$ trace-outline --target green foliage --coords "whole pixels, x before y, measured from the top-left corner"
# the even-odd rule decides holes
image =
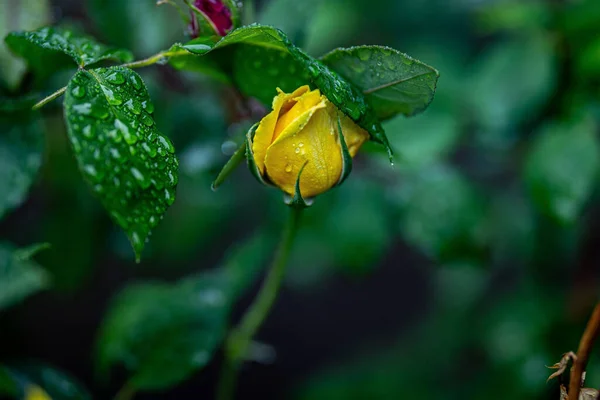
[[[589,118],[575,123],[554,123],[544,127],[542,132],[532,146],[525,165],[524,178],[534,201],[539,209],[562,223],[572,223],[576,221],[583,207],[588,199],[597,180],[600,170],[600,145],[596,136],[597,125]]]
[[[183,49],[198,55],[204,55],[227,46],[240,45],[234,52],[232,71],[234,81],[246,95],[256,97],[268,106],[276,93],[270,88],[280,87],[290,91],[302,84],[311,83],[317,87],[341,110],[369,132],[374,140],[382,144],[391,152],[386,135],[379,121],[380,116],[388,118],[400,112],[412,115],[424,110],[432,99],[438,75],[437,71],[392,49],[381,47],[362,47],[332,53],[323,60],[327,63],[332,64],[332,68],[311,57],[289,41],[284,33],[270,26],[252,25],[236,29],[213,45],[209,39],[200,38],[171,50]],[[183,69],[193,69],[206,68],[206,64],[175,61],[173,65]],[[415,95],[408,95],[407,90],[412,85],[417,86],[419,93]],[[369,74],[373,71],[377,71],[373,77]]]
[[[302,1],[288,0],[274,0],[267,3],[257,19],[261,24],[273,26],[286,33],[292,42],[302,45],[306,36],[307,26],[311,23],[311,19],[315,17],[315,10],[319,5],[319,0],[306,0]],[[291,14],[294,18],[290,18]]]
[[[0,393],[10,394],[19,398],[24,398],[28,392],[31,397],[26,397],[27,399],[36,398],[31,394],[32,390],[43,390],[47,396],[53,400],[90,400],[91,397],[84,387],[69,375],[50,366],[42,364],[27,363],[23,364],[0,366]]]
[[[6,1],[0,2],[0,38],[4,38],[11,30],[29,30],[36,29],[49,23],[50,21],[50,5],[48,0],[32,0],[24,2],[10,2]],[[12,90],[16,89],[23,77],[26,71],[26,67],[21,59],[14,58],[5,43],[0,40],[0,81],[8,90]]]
[[[146,283],[129,286],[115,298],[102,327],[97,348],[97,366],[104,375],[113,364],[122,363],[132,374],[131,383],[137,389],[150,390],[163,389],[177,384],[208,363],[225,336],[232,304],[254,280],[259,270],[264,264],[270,241],[264,235],[259,235],[231,251],[221,268],[187,277],[173,284],[159,283]]]
[[[321,58],[324,63],[361,89],[372,105],[375,112],[380,119],[387,119],[399,114],[411,116],[425,110],[433,99],[439,74],[437,70],[394,49],[382,46],[360,46],[350,48],[336,49]]]
[[[528,37],[497,44],[486,49],[477,62],[472,67],[470,82],[469,99],[479,123],[488,129],[506,131],[534,115],[544,105],[555,86],[556,63],[552,51],[551,44],[546,37],[534,35]],[[520,71],[516,75],[513,71]]]
[[[26,59],[30,66],[37,66],[41,67],[40,62],[48,51],[62,53],[68,56],[80,67],[85,67],[94,64],[103,60],[111,60],[119,62],[128,62],[133,59],[133,55],[127,50],[112,48],[98,43],[92,38],[88,36],[77,34],[70,30],[59,28],[46,27],[34,31],[24,32],[12,32],[5,39],[6,43],[14,53]],[[43,65],[48,69],[48,64]]]
[[[149,54],[167,46],[177,40],[178,36],[172,29],[174,25],[180,23],[179,16],[175,10],[165,6],[159,8],[155,1],[119,1],[89,0],[85,2],[86,10],[101,38],[112,44],[126,48],[134,48],[141,54]]]
[[[98,366],[104,374],[112,364],[121,363],[132,373],[131,382],[136,389],[163,389],[179,382],[191,375],[194,371],[206,365],[224,336],[227,325],[227,317],[230,305],[226,291],[226,282],[223,277],[216,274],[205,274],[185,279],[173,285],[155,283],[139,284],[129,287],[115,299],[100,334],[100,341],[98,347]]]
[[[30,100],[26,100],[21,103],[0,99],[0,194],[0,219],[7,212],[20,205],[26,197],[31,185],[37,174],[42,162],[42,148],[43,140],[41,123],[36,113],[19,111],[23,106],[30,106]]]
[[[457,257],[468,259],[478,257],[483,250],[484,240],[482,236],[482,219],[485,209],[485,203],[468,181],[455,170],[438,166],[432,166],[416,173],[408,178],[398,189],[395,200],[398,204],[401,213],[400,224],[401,231],[406,240],[419,248],[424,252],[435,258],[442,260],[453,259]]]
[[[174,148],[169,139],[159,132],[152,116],[154,108],[144,84],[139,75],[129,69],[121,67],[114,67],[106,69],[86,70],[78,72],[68,84],[65,100],[65,115],[70,139],[82,173],[111,216],[127,233],[138,260],[150,231],[156,226],[166,210],[175,201],[175,189],[178,179],[178,162],[174,154]]]
[[[266,105],[271,105],[275,93],[272,87],[277,87],[285,92],[290,93],[310,81],[308,72],[303,65],[286,52],[258,46],[242,46],[234,53],[233,60],[234,66],[233,77],[242,92],[256,98]],[[264,82],[273,82],[275,86],[266,84]]]
[[[7,308],[21,301],[25,298],[49,286],[49,276],[43,268],[30,259],[33,255],[46,246],[42,245],[35,245],[29,248],[17,249],[12,245],[5,243],[0,243],[0,310]]]
[[[458,144],[461,132],[459,122],[455,116],[446,111],[440,111],[435,107],[416,117],[408,119],[402,118],[395,118],[383,124],[384,128],[389,134],[391,146],[395,149],[398,166],[408,170],[417,170],[435,162],[450,153]]]

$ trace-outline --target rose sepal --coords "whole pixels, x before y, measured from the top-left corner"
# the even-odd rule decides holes
[[[259,125],[258,121],[250,128],[246,134],[246,157],[249,169],[253,176],[262,184],[266,186],[274,186],[263,177],[257,165],[254,157],[253,146],[253,141],[255,132]]]
[[[308,162],[307,160],[300,169],[296,180],[294,192],[293,196],[287,195],[289,194],[284,194],[284,201],[288,206],[299,209],[303,209],[312,206],[314,199],[312,198],[308,199],[304,199],[301,193],[300,185],[300,181],[302,173]]]
[[[352,157],[349,151],[345,138],[343,134],[341,120],[339,114],[337,120],[338,128],[338,135],[340,143],[342,158],[342,170],[339,181],[336,185],[337,186],[341,185],[347,178],[350,174],[352,170],[353,164]]]

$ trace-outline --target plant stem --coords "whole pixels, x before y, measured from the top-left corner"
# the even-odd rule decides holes
[[[33,110],[37,110],[39,109],[48,103],[63,95],[66,92],[67,86],[66,86],[59,89],[50,95],[43,99],[37,103],[32,107]]]
[[[582,386],[583,377],[593,345],[600,331],[600,302],[595,307],[585,329],[580,341],[577,353],[577,358],[574,362],[571,371],[569,386],[568,396],[570,400],[578,400],[581,386]]]
[[[181,50],[179,51],[163,51],[156,54],[152,56],[142,60],[135,61],[121,65],[122,67],[133,68],[139,68],[149,66],[157,63],[166,58],[182,55],[186,55],[191,54],[185,50]]]
[[[302,208],[292,208],[274,259],[269,271],[255,299],[237,327],[232,330],[225,343],[225,359],[217,391],[217,400],[229,400],[233,399],[237,379],[237,375],[241,362],[246,355],[249,346],[254,336],[266,318],[278,294],[297,228]]]
[[[132,400],[135,394],[135,388],[131,384],[130,382],[126,382],[121,388],[116,395],[115,394],[114,400]]]
[[[174,51],[163,51],[156,54],[150,57],[145,59],[124,64],[120,65],[123,67],[132,68],[139,68],[152,65],[157,63],[166,58],[178,56],[192,54],[184,50],[178,50]],[[50,95],[43,99],[37,103],[31,108],[36,111],[48,103],[54,100],[62,95],[66,92],[67,86],[66,86],[59,89]]]
[[[224,166],[211,186],[212,190],[216,190],[236,168],[240,163],[244,160],[246,152],[246,141],[244,141],[240,147],[236,151]]]

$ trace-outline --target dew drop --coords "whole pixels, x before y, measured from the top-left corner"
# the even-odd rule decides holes
[[[93,136],[93,128],[91,125],[87,125],[83,128],[82,132],[84,136],[88,138],[92,138]]]
[[[165,195],[165,199],[167,203],[169,206],[172,205],[175,199],[174,194],[167,188],[164,189]]]
[[[117,119],[115,119],[114,125],[117,130],[121,132],[122,136],[129,145],[136,143],[138,139],[136,135],[131,133],[128,126],[124,124],[121,120]]]
[[[153,125],[154,123],[153,119],[148,114],[144,114],[141,116],[141,120],[143,124],[149,127]]]
[[[119,149],[113,148],[111,148],[110,151],[112,157],[118,160],[119,160],[123,157],[122,156],[118,150]]]
[[[118,85],[123,84],[125,81],[123,74],[117,71],[108,76],[107,79],[109,82]]]
[[[178,178],[176,174],[174,174],[170,171],[168,172],[169,182],[171,186],[175,186],[178,182]]]
[[[129,99],[125,104],[125,105],[133,114],[138,115],[141,113],[141,107],[139,103],[133,99]]]
[[[79,114],[87,115],[91,114],[92,110],[92,105],[89,103],[85,103],[81,104],[77,104],[73,105],[73,110]]]
[[[285,168],[285,172],[290,173],[292,172],[292,168],[293,169],[291,164],[287,164]]]
[[[85,173],[94,178],[98,177],[98,173],[96,169],[93,165],[91,165],[87,164],[89,165],[84,165],[82,169],[83,169]]]
[[[157,151],[156,148],[153,147],[148,144],[149,143],[144,142],[143,144],[142,142],[142,148],[153,158],[157,155]]]
[[[105,96],[106,96],[107,100],[110,105],[118,105],[122,104],[122,100],[119,95],[114,93],[113,90],[112,90],[104,85],[101,85],[101,87]]]
[[[140,90],[142,88],[142,84],[140,78],[135,74],[131,74],[129,79],[132,85],[136,90]]]
[[[170,141],[166,138],[162,136],[158,136],[158,140],[164,149],[165,148],[169,153],[173,154],[175,151],[174,147]]]
[[[369,60],[371,56],[371,52],[367,49],[359,49],[357,53],[358,57],[363,61],[367,61]]]
[[[132,175],[140,185],[144,188],[148,188],[150,185],[150,181],[146,179],[146,178],[137,168],[133,167],[130,170],[130,171]]]
[[[151,101],[147,100],[142,102],[142,107],[150,114],[152,114],[154,111],[154,105]]]
[[[296,154],[300,153],[300,149],[298,146],[296,149],[295,147],[295,152]]]
[[[80,86],[77,86],[73,88],[71,92],[73,96],[74,96],[77,98],[82,98],[84,97],[86,93],[85,88]]]

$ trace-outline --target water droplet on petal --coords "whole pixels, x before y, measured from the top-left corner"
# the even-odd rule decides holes
[[[292,172],[292,168],[293,169],[291,164],[287,164],[285,168],[285,172],[290,173]]]

